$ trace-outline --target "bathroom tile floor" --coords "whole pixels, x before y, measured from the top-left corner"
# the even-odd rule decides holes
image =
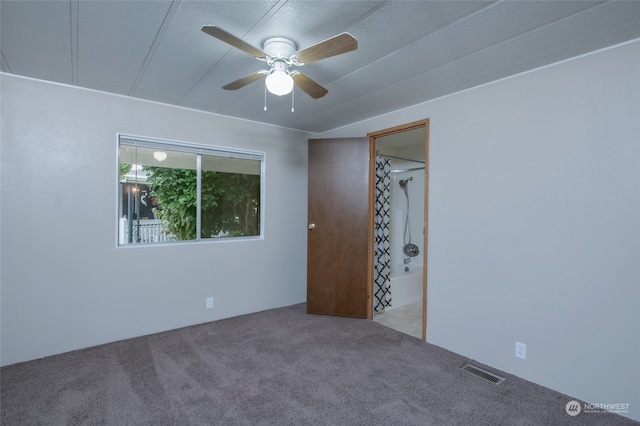
[[[388,310],[382,313],[375,314],[373,320],[385,326],[415,337],[422,338],[422,301],[418,301],[410,304]]]

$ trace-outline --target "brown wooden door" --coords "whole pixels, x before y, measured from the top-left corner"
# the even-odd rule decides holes
[[[308,228],[307,313],[366,318],[372,318],[371,280],[372,268],[370,261],[373,249],[372,234],[370,225],[369,148],[369,138],[350,138],[346,139],[309,139],[308,208]]]

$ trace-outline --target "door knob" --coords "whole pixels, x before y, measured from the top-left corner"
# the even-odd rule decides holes
[[[310,223],[308,226],[308,229],[311,230],[315,229],[315,225],[314,223]]]

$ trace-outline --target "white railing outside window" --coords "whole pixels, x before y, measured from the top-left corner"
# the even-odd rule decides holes
[[[141,220],[133,220],[131,225],[132,233],[131,243],[148,243],[172,241],[174,239],[169,232],[165,230],[160,219],[143,219]],[[119,244],[129,244],[129,221],[124,218],[120,218],[119,235]]]

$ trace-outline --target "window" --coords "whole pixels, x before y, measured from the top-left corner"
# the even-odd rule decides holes
[[[219,238],[240,237],[253,237],[261,235],[261,178],[264,153],[253,152],[197,145],[175,143],[120,136],[119,141],[119,182],[118,237],[119,245],[158,243],[177,241],[195,241]]]

